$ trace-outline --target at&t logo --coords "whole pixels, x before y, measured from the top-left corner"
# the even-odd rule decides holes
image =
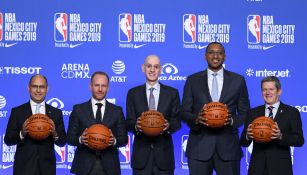
[[[177,72],[179,72],[177,67],[171,63],[165,63],[162,67],[161,76],[157,79],[159,79],[159,81],[165,80],[174,81],[185,81],[187,77],[185,76],[176,75],[179,73]]]
[[[6,106],[6,100],[4,96],[0,95],[0,112],[0,117],[6,117],[8,112],[8,111],[1,110],[2,109]]]
[[[126,66],[125,68],[125,64],[124,62],[120,60],[117,60],[113,62],[112,65],[112,71],[116,74],[118,75],[114,76],[111,76],[110,78],[110,82],[114,82],[121,83],[126,82],[126,80],[127,76],[121,76],[121,75],[125,70]]]

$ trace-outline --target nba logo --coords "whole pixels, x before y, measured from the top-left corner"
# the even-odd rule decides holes
[[[3,15],[4,14],[0,13],[0,41],[2,41],[3,37]]]
[[[253,142],[251,142],[251,144],[244,150],[246,150],[245,153],[246,160],[245,158],[246,164],[246,166],[247,170],[248,170],[250,159],[252,153],[253,147]]]
[[[63,42],[67,41],[67,29],[68,17],[66,13],[56,13],[54,16],[54,40],[57,42]]]
[[[196,16],[193,14],[184,14],[183,17],[183,42],[186,43],[195,43],[196,39]]]
[[[131,42],[132,38],[132,15],[129,13],[123,13],[119,14],[119,41],[122,42]]]
[[[54,145],[54,148],[56,152],[56,163],[64,163],[66,159],[65,156],[65,145],[64,147],[60,147],[56,145]]]
[[[130,147],[131,149],[130,145],[131,145],[130,137],[128,134],[128,142],[126,146],[124,147],[122,147],[118,148],[120,152],[119,156],[120,160],[121,165],[122,164],[126,164],[130,163]]]
[[[249,15],[247,18],[247,42],[251,44],[255,44],[260,43],[260,27],[261,29],[260,16],[258,15]]]
[[[187,135],[182,135],[182,139],[181,150],[181,161],[183,165],[184,165],[188,164],[187,159],[185,155],[187,145],[188,139],[189,136]]]

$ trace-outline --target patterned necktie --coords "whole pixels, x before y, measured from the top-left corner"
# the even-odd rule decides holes
[[[149,101],[149,109],[151,110],[155,110],[155,99],[153,93],[154,88],[152,87],[148,90],[150,90]]]
[[[39,114],[40,113],[40,109],[41,105],[40,104],[36,104],[35,114]]]
[[[212,100],[213,102],[217,102],[219,101],[218,92],[218,88],[217,77],[217,73],[213,73],[212,76],[213,76],[212,85],[211,94]]]
[[[273,119],[273,108],[275,107],[272,106],[270,106],[268,107],[269,111],[269,116],[267,117],[271,117],[269,118]]]
[[[102,103],[97,103],[94,105],[97,105],[96,117],[96,121],[97,125],[99,123],[101,123],[102,117],[101,109],[102,105]]]

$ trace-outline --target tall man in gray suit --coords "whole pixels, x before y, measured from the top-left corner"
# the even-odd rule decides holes
[[[245,127],[241,136],[241,143],[245,148],[251,144],[253,137],[251,125],[251,122],[258,117],[263,116],[271,117],[276,123],[276,128],[273,129],[272,141],[268,143],[264,144],[253,142],[253,150],[251,156],[248,173],[248,175],[292,175],[292,164],[290,150],[290,146],[302,146],[304,143],[304,139],[302,127],[302,123],[299,111],[294,107],[287,105],[280,101],[280,96],[282,92],[281,84],[278,78],[274,76],[268,76],[261,80],[261,88],[262,94],[265,104],[254,108],[249,112],[248,117],[245,123]]]
[[[190,128],[189,137],[186,150],[186,155],[188,159],[189,170],[191,175],[211,175],[214,169],[218,175],[240,175],[240,161],[243,155],[239,142],[238,129],[243,123],[250,106],[247,88],[244,77],[235,73],[225,70],[222,65],[226,57],[225,50],[222,44],[214,41],[207,46],[205,56],[208,66],[206,70],[193,74],[188,77],[184,87],[183,99],[182,103],[183,107],[183,112],[182,119]],[[226,121],[225,126],[219,129],[212,129],[208,127],[206,121],[202,116],[203,111],[202,110],[203,106],[212,101],[220,102],[226,104],[231,115]]]
[[[142,66],[142,70],[146,77],[146,83],[142,85],[130,89],[127,96],[126,108],[127,112],[127,130],[135,134],[132,155],[132,166],[134,175],[173,175],[175,166],[174,157],[174,151],[172,137],[173,133],[180,129],[181,126],[180,121],[180,102],[178,90],[158,82],[158,77],[162,70],[159,57],[155,55],[149,55]],[[162,113],[166,120],[164,132],[158,136],[154,137],[150,137],[143,134],[140,125],[140,118],[141,114],[149,109],[156,110]]]
[[[91,77],[90,88],[92,95],[91,99],[81,104],[75,105],[70,116],[69,125],[67,135],[68,144],[77,146],[72,165],[71,172],[80,175],[118,175],[121,173],[117,147],[126,146],[128,139],[123,112],[121,107],[115,105],[110,103],[105,99],[109,86],[109,76],[104,72],[95,72]],[[110,129],[111,135],[108,147],[100,152],[93,150],[88,147],[88,139],[87,128],[96,123],[104,125]]]

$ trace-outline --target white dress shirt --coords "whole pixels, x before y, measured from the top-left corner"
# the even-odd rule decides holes
[[[208,82],[208,86],[210,94],[212,97],[211,91],[212,93],[212,87],[213,75],[211,74],[216,73],[217,73],[216,78],[217,78],[218,88],[218,99],[220,99],[222,89],[223,85],[223,75],[224,69],[222,69],[217,72],[213,72],[212,70],[208,69],[207,68]]]

